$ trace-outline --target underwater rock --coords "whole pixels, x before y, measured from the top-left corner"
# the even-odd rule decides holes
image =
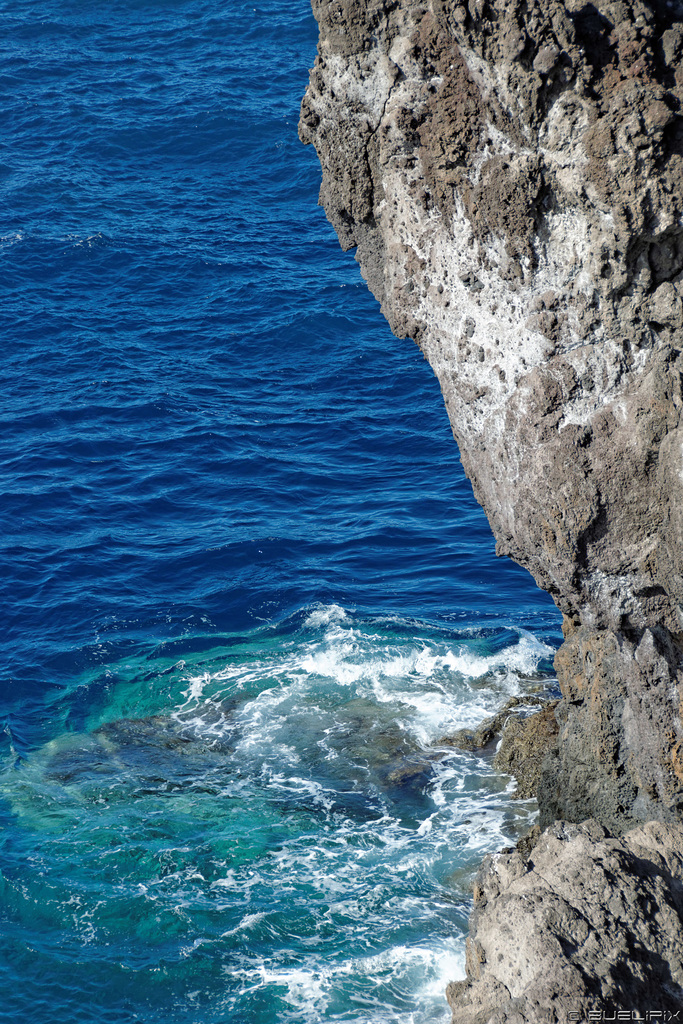
[[[42,751],[47,777],[63,786],[99,788],[108,779],[120,789],[139,786],[168,789],[181,789],[195,785],[194,779],[213,769],[224,775],[232,770],[229,755],[233,752],[234,730],[229,727],[229,716],[219,707],[205,705],[200,719],[195,714],[153,715],[142,718],[121,718],[103,724],[89,733],[67,733],[46,745]]]
[[[396,763],[386,775],[386,783],[392,786],[426,786],[432,781],[434,774],[434,764],[442,758],[443,754],[436,752],[422,752],[410,757],[403,757]]]

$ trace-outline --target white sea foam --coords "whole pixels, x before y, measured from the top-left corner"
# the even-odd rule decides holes
[[[25,236],[23,232],[14,232],[0,236],[0,248],[5,248],[16,244],[23,240]]]
[[[308,615],[304,621],[304,625],[311,628],[329,625],[330,623],[348,621],[349,616],[344,608],[336,604],[315,607]]]
[[[423,836],[432,831],[433,825],[433,820],[436,816],[437,812],[435,812],[424,820],[422,821],[417,830],[417,835]]]
[[[190,677],[189,682],[189,687],[184,693],[187,703],[198,702],[202,697],[205,687],[211,683],[211,678],[210,674],[205,672],[198,676]]]
[[[522,679],[535,673],[541,660],[549,658],[553,649],[530,634],[521,634],[517,641],[498,651],[486,652],[480,638],[449,644],[439,638],[383,636],[356,626],[348,613],[337,604],[314,609],[305,621],[321,629],[321,637],[268,648],[260,659],[228,661],[220,670],[189,677],[181,710],[187,723],[194,707],[193,727],[207,739],[217,740],[237,726],[236,746],[242,754],[268,749],[271,764],[277,757],[292,768],[298,763],[300,745],[308,738],[330,762],[338,758],[341,750],[334,737],[349,719],[342,707],[350,701],[365,700],[365,705],[351,705],[356,728],[380,728],[383,721],[410,736],[419,746],[428,747],[444,735],[461,728],[471,728],[501,705],[508,695],[519,693]],[[242,704],[229,720],[219,714],[222,697],[256,687],[261,679],[268,685]]]
[[[428,1021],[446,1024],[449,1014],[443,995],[447,982],[464,977],[464,941],[442,941],[440,945],[426,946],[392,945],[382,952],[322,963],[313,959],[304,965],[293,968],[267,963],[253,970],[224,970],[233,977],[242,980],[242,993],[266,989],[279,994],[297,1013],[297,1019],[308,1024],[319,1024],[330,1005],[335,991],[347,986],[352,979],[354,986],[354,1020],[359,1024],[423,1024]],[[395,992],[403,1006],[408,998],[414,1009],[410,1011],[394,1009],[384,997],[387,991]]]
[[[325,789],[321,784],[316,781],[295,776],[287,777],[280,773],[269,774],[269,786],[273,789],[300,796],[308,797],[313,802],[328,811],[332,809],[336,795],[334,791]]]
[[[68,234],[61,237],[60,241],[69,242],[74,248],[83,247],[91,248],[105,244],[107,240],[105,236],[101,231],[89,236],[85,236],[74,234]]]
[[[222,933],[221,937],[224,938],[233,936],[240,932],[247,931],[251,929],[255,925],[261,922],[267,915],[263,912],[256,912],[254,913],[246,914],[235,928],[226,931]]]
[[[225,799],[236,801],[233,821],[245,829],[239,842],[262,852],[243,860],[226,855],[212,880],[186,878],[183,884],[209,887],[232,925],[219,936],[231,951],[232,1014],[255,1001],[276,1000],[281,1024],[316,1024],[352,1000],[357,1024],[425,1024],[448,1017],[442,994],[447,982],[463,975],[467,887],[482,855],[509,843],[533,821],[534,803],[510,801],[508,784],[485,759],[434,744],[442,735],[461,727],[472,727],[521,689],[552,649],[529,634],[521,633],[498,651],[485,636],[446,635],[416,622],[411,632],[360,620],[338,605],[310,609],[299,632],[227,649],[223,663],[185,677],[183,702],[176,713],[184,728],[210,744],[224,735],[240,778],[225,787]],[[248,950],[253,931],[269,933],[268,957],[260,963]],[[290,959],[291,934],[297,934],[297,962]],[[407,1014],[396,1007],[415,1007]]]
[[[266,651],[261,658],[251,661],[242,658],[228,659],[220,670],[189,677],[184,696],[188,704],[219,697],[227,685],[233,693],[272,679],[276,684],[260,694],[260,699],[270,700],[273,689],[280,691],[276,701],[282,704],[284,688],[294,685],[302,692],[312,684],[329,683],[368,694],[374,689],[375,699],[381,701],[406,700],[406,695],[426,692],[427,684],[444,696],[456,687],[458,704],[468,703],[461,685],[490,681],[499,694],[517,692],[520,677],[534,675],[542,659],[550,657],[553,649],[530,634],[521,634],[518,640],[499,651],[486,652],[483,648],[485,642],[474,636],[471,641],[448,642],[442,639],[421,637],[397,638],[359,627],[348,612],[337,604],[314,609],[306,618],[305,625],[319,629],[321,635],[314,639],[304,638]],[[434,708],[440,714],[444,708]]]
[[[248,992],[267,987],[279,990],[285,1001],[300,1012],[302,1021],[320,1020],[320,1015],[327,1009],[330,971],[325,969],[281,968],[260,965],[255,970],[246,972],[234,972],[226,968],[226,972],[232,976],[243,977],[247,983],[243,991]]]
[[[430,975],[420,989],[418,998],[436,1001],[442,999],[447,986],[450,982],[464,980],[466,976],[465,965],[465,941],[464,936],[458,940],[452,942],[453,949],[440,950],[435,955],[432,951],[429,962],[431,967]]]
[[[406,650],[396,651],[396,640],[389,643],[380,636],[364,633],[357,629],[341,627],[335,624],[326,631],[324,642],[309,648],[300,663],[301,670],[330,679],[347,686],[360,679],[399,678],[412,677],[431,678],[440,673],[457,674],[465,679],[477,680],[493,673],[532,675],[537,670],[539,662],[552,654],[552,648],[530,635],[521,635],[519,641],[498,652],[483,655],[462,642],[452,649],[443,644],[416,639],[411,641]]]

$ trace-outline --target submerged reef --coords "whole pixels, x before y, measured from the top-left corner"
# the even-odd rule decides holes
[[[545,729],[552,741],[534,777],[542,828],[564,828],[564,842],[582,852],[576,885],[603,860],[606,841],[623,871],[655,835],[678,853],[653,859],[654,897],[643,872],[638,914],[655,914],[663,877],[680,893],[680,842],[683,807],[683,422],[683,2],[679,0],[467,0],[312,0],[320,31],[318,54],[301,110],[300,139],[315,146],[322,166],[321,202],[345,249],[355,248],[362,272],[395,334],[416,340],[439,380],[463,464],[496,538],[498,551],[526,567],[563,613],[564,637],[555,664],[562,696],[553,713],[558,728]],[[471,1003],[464,1017],[455,1004],[471,996],[450,992],[456,1020],[555,1020],[552,999],[539,1017],[503,965],[495,976],[499,1001]],[[655,993],[662,991],[662,955],[641,936],[628,947],[644,961]],[[610,988],[593,989],[587,972],[576,968],[585,981],[586,1007],[610,1008]],[[514,928],[534,928],[512,902],[509,943],[522,942]],[[683,999],[681,979],[672,967],[670,1000]],[[681,927],[681,902],[674,900],[667,927]],[[471,956],[468,963],[469,988],[482,984]],[[587,832],[552,823],[596,821]],[[502,998],[520,1000],[518,1010],[498,1011]],[[587,919],[590,936],[601,926],[599,915]],[[541,972],[549,970],[540,953],[532,953]]]

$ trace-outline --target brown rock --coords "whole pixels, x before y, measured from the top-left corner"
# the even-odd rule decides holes
[[[517,781],[517,787],[514,796],[519,799],[526,799],[536,796],[544,760],[550,751],[556,751],[559,729],[555,714],[557,701],[548,704],[535,714],[525,718],[515,716],[506,724],[493,764],[498,769],[514,776]]]
[[[455,732],[438,740],[436,745],[446,745],[469,751],[483,750],[491,745],[494,741],[509,724],[511,720],[511,714],[516,709],[536,706],[541,708],[549,703],[547,697],[529,694],[511,697],[496,714],[482,721],[475,730],[462,729]]]
[[[549,763],[539,795],[544,819],[596,816],[617,831],[647,817],[678,821],[683,806],[678,767],[683,734],[678,704],[683,662],[683,78],[683,6],[635,0],[528,0],[490,0],[459,4],[444,0],[313,0],[320,29],[319,54],[302,107],[301,138],[316,145],[324,172],[320,198],[345,248],[356,247],[361,269],[396,334],[415,337],[438,376],[465,470],[494,530],[498,551],[526,566],[582,636],[557,656],[562,695],[560,753]]]

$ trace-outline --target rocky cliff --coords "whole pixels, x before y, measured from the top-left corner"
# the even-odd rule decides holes
[[[619,839],[609,837],[594,820],[580,825],[556,824],[547,829],[527,860],[518,852],[487,857],[475,887],[475,901],[467,947],[468,981],[450,984],[446,995],[453,1011],[453,1024],[534,1024],[598,1021],[680,1021],[683,1013],[683,830],[654,821],[634,829]]]
[[[683,265],[683,5],[600,0],[598,6],[570,0],[312,0],[320,31],[319,54],[302,107],[300,137],[316,146],[323,169],[321,201],[345,248],[356,247],[361,269],[396,334],[416,339],[438,376],[464,465],[497,539],[497,550],[524,565],[564,612],[566,641],[556,660],[562,691],[561,742],[539,793],[544,821],[595,817],[618,832],[640,819],[678,820],[683,808],[683,759],[680,697],[683,584],[682,270]]]
[[[542,825],[593,818],[617,836],[643,821],[680,822],[683,812],[683,607],[683,2],[675,0],[312,0],[320,31],[318,56],[302,107],[300,137],[317,148],[323,171],[321,200],[344,248],[355,248],[362,271],[396,335],[415,338],[440,382],[464,466],[497,538],[497,550],[527,567],[564,613],[564,641],[555,662],[563,697],[556,711],[559,739],[543,764],[538,791]]]

